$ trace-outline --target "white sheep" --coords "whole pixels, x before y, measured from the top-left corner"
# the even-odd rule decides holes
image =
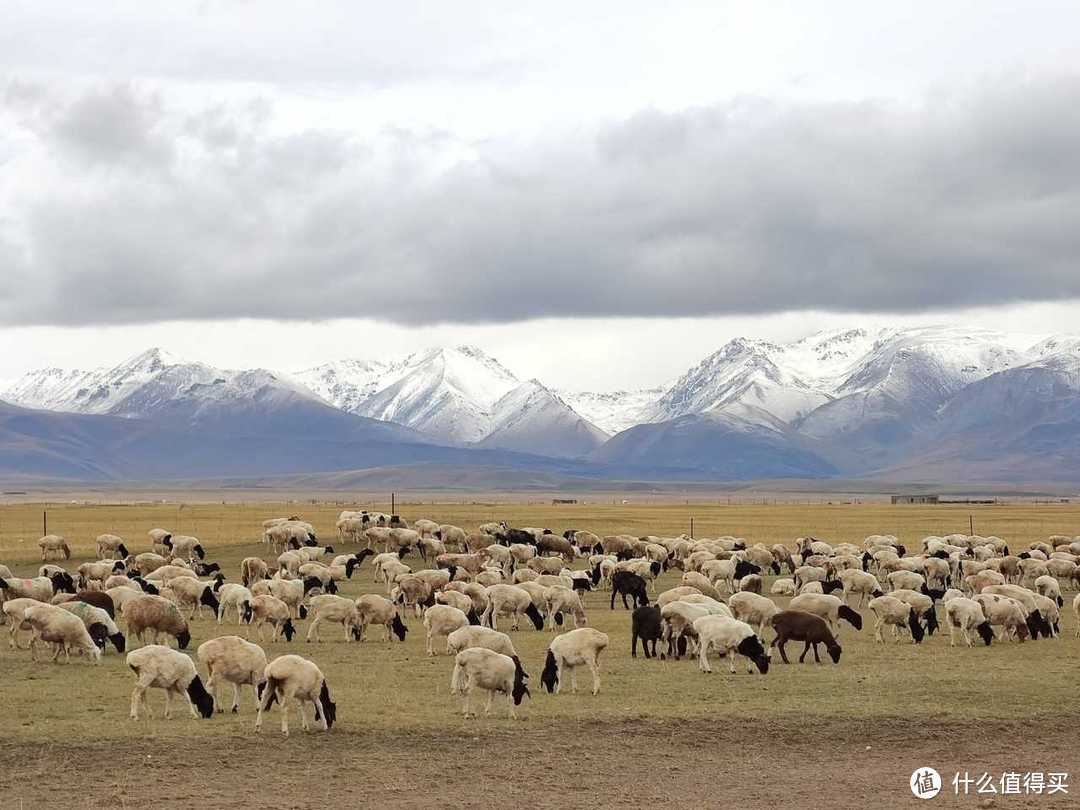
[[[569,670],[572,692],[576,693],[576,669],[580,666],[587,666],[592,675],[593,681],[592,695],[597,695],[600,688],[599,656],[609,644],[608,635],[593,628],[583,627],[559,635],[549,645],[541,681],[550,693],[559,693],[564,670]]]
[[[728,601],[728,605],[734,617],[752,626],[757,626],[757,635],[762,636],[766,626],[770,626],[772,617],[781,610],[772,599],[753,593],[744,591],[731,596]]]
[[[26,608],[42,604],[39,600],[26,597],[16,597],[3,602],[2,609],[4,615],[10,623],[9,632],[9,647],[13,649],[24,649],[18,642],[18,630],[31,631],[33,627],[24,621],[23,614]]]
[[[964,640],[969,647],[974,646],[968,631],[976,630],[986,645],[990,645],[993,639],[993,632],[980,604],[976,601],[961,596],[950,600],[945,605],[946,620],[950,629],[950,646],[955,646],[955,631],[959,630]]]
[[[882,626],[891,625],[894,641],[899,641],[899,632],[901,628],[907,629],[912,637],[912,642],[917,644],[923,639],[925,632],[916,617],[916,612],[910,604],[892,596],[886,595],[872,599],[868,604],[868,608],[876,615],[875,632],[875,640],[880,643],[885,643],[881,632]]]
[[[453,655],[463,650],[475,647],[485,648],[512,657],[518,655],[510,637],[506,634],[486,627],[475,625],[470,625],[451,632],[447,637],[447,653]]]
[[[71,559],[71,550],[65,538],[58,535],[49,534],[40,538],[37,542],[41,555],[41,560],[46,561],[50,558],[58,555],[64,559]]]
[[[253,597],[252,592],[245,586],[235,583],[226,583],[221,585],[217,592],[219,603],[217,614],[217,622],[221,624],[229,608],[233,608],[237,615],[237,624],[242,624],[250,610],[250,603]]]
[[[23,621],[31,626],[33,634],[30,644],[32,660],[37,661],[36,649],[38,642],[47,642],[54,646],[53,662],[57,661],[61,651],[65,656],[65,661],[70,661],[70,654],[72,650],[87,656],[93,664],[98,664],[101,658],[101,651],[92,638],[84,622],[78,617],[56,606],[43,604],[25,607],[23,611]]]
[[[316,642],[321,642],[318,628],[323,622],[338,623],[343,625],[344,639],[347,643],[360,635],[361,619],[356,602],[351,599],[330,594],[324,594],[312,598],[310,603],[311,607],[310,612],[314,617],[309,627],[306,639],[309,643],[313,637]]]
[[[550,628],[553,633],[556,625],[561,625],[563,614],[568,613],[574,617],[575,627],[580,628],[587,624],[587,620],[580,596],[574,589],[561,585],[557,585],[545,589],[544,594],[547,618],[551,620]]]
[[[481,647],[472,647],[459,652],[455,657],[455,664],[451,677],[450,688],[451,694],[462,695],[463,716],[469,717],[471,695],[474,689],[483,689],[489,693],[485,713],[489,715],[494,695],[498,691],[506,696],[509,716],[516,720],[515,706],[520,704],[524,697],[530,694],[525,682],[528,678],[517,656],[512,657]]]
[[[360,620],[359,628],[361,640],[365,629],[370,624],[378,624],[383,626],[385,631],[385,641],[390,642],[394,633],[400,641],[404,642],[407,629],[400,616],[393,601],[375,594],[364,594],[356,600],[356,604]]]
[[[290,700],[296,702],[304,731],[309,731],[310,727],[304,708],[305,703],[312,703],[317,728],[327,732],[336,720],[336,705],[332,700],[325,677],[316,664],[298,655],[282,655],[270,662],[264,670],[265,685],[260,695],[260,703],[254,729],[257,733],[261,729],[263,713],[271,707],[275,701],[280,702],[282,719],[281,730],[288,737],[288,704]]]
[[[260,705],[258,689],[265,681],[266,655],[261,647],[234,635],[211,639],[201,644],[197,650],[197,658],[207,669],[206,689],[212,696],[219,712],[224,710],[222,702],[218,699],[217,688],[222,681],[233,684],[234,692],[231,710],[234,714],[239,711],[241,685],[251,685],[255,694],[256,709]]]
[[[507,585],[500,584],[487,587],[488,604],[483,616],[482,622],[493,629],[497,629],[497,619],[499,615],[509,615],[513,617],[512,628],[517,631],[521,614],[528,615],[537,630],[542,630],[544,625],[544,619],[533,603],[532,598],[528,591],[519,586]]]
[[[81,619],[96,644],[102,645],[105,637],[112,642],[118,653],[124,653],[126,644],[126,639],[107,611],[101,608],[80,600],[73,600],[57,606],[67,611]]]
[[[774,581],[771,586],[770,591],[772,595],[792,597],[796,595],[796,592],[794,580],[789,578],[781,578]]]
[[[448,636],[456,630],[469,626],[470,622],[466,613],[459,608],[443,604],[436,604],[425,611],[423,621],[426,630],[427,644],[426,650],[429,656],[437,655],[432,644],[435,636]]]
[[[184,695],[188,702],[192,717],[210,718],[214,711],[214,700],[204,687],[194,664],[188,655],[160,645],[148,645],[128,654],[126,660],[127,665],[136,674],[136,684],[131,697],[130,719],[138,720],[140,704],[150,713],[145,704],[145,693],[150,688],[159,688],[165,691],[164,719],[169,719],[171,711],[171,698],[174,694]]]
[[[279,633],[285,636],[286,641],[291,641],[296,631],[292,622],[292,615],[291,608],[281,600],[269,594],[253,595],[250,601],[250,616],[249,623],[255,627],[260,641],[263,637],[263,629],[266,625],[272,628],[272,641],[277,641]]]
[[[123,559],[130,556],[122,538],[116,535],[107,533],[97,536],[96,542],[97,555],[99,559],[112,558],[116,558]]]
[[[770,658],[763,645],[751,626],[734,618],[713,615],[696,619],[693,626],[698,638],[699,648],[699,667],[703,673],[712,673],[708,660],[708,653],[712,648],[728,657],[731,674],[736,671],[734,658],[736,652],[748,659],[747,670],[752,673],[755,665],[762,674],[768,673]]]

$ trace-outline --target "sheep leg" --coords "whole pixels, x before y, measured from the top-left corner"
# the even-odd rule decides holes
[[[804,649],[801,655],[798,662],[803,663],[805,658],[807,654],[811,648],[811,642],[807,641],[806,640]],[[815,658],[816,656],[816,646],[815,648]]]
[[[884,639],[881,632],[882,620],[878,619],[875,624],[875,640],[880,643],[884,643]]]
[[[572,694],[576,694],[576,672],[577,666],[570,667],[568,663],[566,667],[569,671],[571,683]]]
[[[588,663],[593,679],[593,684],[592,695],[595,696],[598,694],[600,687],[600,675],[599,671],[598,660],[595,658]]]
[[[234,682],[234,692],[233,703],[231,709],[231,713],[238,713],[240,704],[240,685]],[[215,696],[215,703],[217,702],[216,695]]]
[[[198,711],[191,700],[190,696],[187,694],[186,690],[181,690],[176,688],[177,694],[182,694],[187,701],[191,715],[196,718],[200,716]]]
[[[310,626],[305,641],[310,642],[314,636],[316,643],[321,643],[321,639],[319,636],[318,628],[321,621],[320,617],[316,615]]]
[[[510,693],[506,693],[505,698],[507,702],[507,706],[509,711],[509,715],[510,719],[516,720],[517,717],[514,704],[513,699]]]
[[[171,689],[167,687],[164,691],[165,695],[164,702],[165,702],[163,718],[165,719],[170,719],[171,715]]]
[[[301,718],[302,728],[305,732],[310,732],[311,728],[306,713],[305,701],[296,697],[297,707]],[[318,709],[314,708],[314,714],[318,715]],[[311,700],[313,707],[315,707],[315,702]]]
[[[712,671],[708,661],[707,651],[708,653],[708,644],[703,643],[699,645],[699,669],[705,673],[711,673]]]
[[[950,622],[950,646],[954,648],[955,644],[956,626]],[[966,633],[963,634],[966,636]]]
[[[735,674],[736,670],[735,659],[735,652],[733,648],[728,648],[725,652],[729,662],[729,670],[731,674]],[[749,670],[750,663],[748,659],[748,672]]]
[[[427,635],[427,642],[426,651],[429,656],[434,656],[435,654],[433,647],[433,637],[432,633],[429,628]]]
[[[488,697],[485,708],[485,717],[490,716],[492,706],[495,693],[495,690],[488,690]]]
[[[145,676],[141,676],[137,681],[131,696],[130,719],[138,721],[139,706],[142,704],[148,717],[151,716],[149,709],[145,704],[145,693],[148,688],[152,678],[146,678],[146,683],[143,682]]]

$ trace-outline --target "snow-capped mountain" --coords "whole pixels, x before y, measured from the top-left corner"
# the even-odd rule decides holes
[[[439,439],[458,442],[476,442],[488,435],[493,427],[491,412],[497,401],[520,384],[519,380],[496,360],[474,346],[427,349],[396,361],[346,361],[320,366],[297,373],[292,376],[335,406],[356,414],[406,425]]]
[[[492,408],[492,429],[480,444],[485,447],[495,447],[539,454],[571,457],[582,456],[592,452],[609,438],[605,432],[578,414],[557,395],[535,380],[531,380],[506,393]]]
[[[29,373],[0,393],[0,399],[28,409],[168,420],[168,424],[261,435],[362,436],[363,441],[433,442],[576,459],[642,475],[693,472],[744,478],[784,475],[918,475],[921,469],[956,478],[970,468],[982,476],[1022,477],[1028,469],[1047,479],[1080,472],[1069,453],[1080,450],[1080,337],[1013,334],[953,325],[907,329],[853,329],[822,332],[788,344],[737,337],[668,385],[639,390],[608,392],[554,392],[535,380],[524,382],[482,350],[468,346],[433,348],[404,357],[336,361],[290,375],[266,370],[225,370],[183,361],[154,348],[112,367],[85,372],[50,368]]]
[[[646,412],[663,396],[669,385],[635,390],[622,390],[610,392],[587,392],[559,390],[554,392],[572,409],[589,421],[609,434],[613,435],[642,422],[647,421]]]

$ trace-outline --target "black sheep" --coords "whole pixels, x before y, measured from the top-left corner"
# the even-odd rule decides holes
[[[662,634],[661,612],[659,606],[648,605],[635,608],[632,615],[632,640],[631,651],[632,657],[636,657],[637,641],[641,638],[643,651],[646,658],[652,658],[657,656],[656,645]],[[650,655],[650,641],[652,646]]]

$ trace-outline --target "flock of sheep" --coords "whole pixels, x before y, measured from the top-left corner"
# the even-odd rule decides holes
[[[275,701],[281,704],[282,732],[288,734],[287,705],[297,705],[304,730],[310,729],[305,706],[311,703],[316,727],[327,731],[335,721],[336,707],[321,669],[309,659],[289,653],[268,661],[262,646],[236,634],[211,638],[197,647],[197,661],[207,674],[205,686],[187,649],[193,622],[208,608],[220,624],[231,614],[243,632],[292,642],[300,620],[309,620],[306,639],[320,641],[327,626],[340,625],[345,642],[362,641],[370,625],[381,625],[384,641],[405,640],[410,614],[424,626],[427,654],[436,656],[441,643],[454,661],[449,685],[469,717],[473,692],[486,692],[488,714],[496,693],[504,697],[510,717],[529,691],[528,675],[509,635],[498,627],[501,618],[516,632],[524,618],[538,631],[563,628],[571,617],[576,628],[556,635],[548,646],[540,683],[556,694],[567,675],[574,692],[582,666],[592,675],[592,695],[600,692],[600,656],[610,643],[608,635],[588,626],[582,591],[609,589],[612,610],[618,598],[631,613],[631,656],[641,641],[646,658],[696,656],[702,672],[711,672],[709,653],[724,655],[734,673],[736,655],[746,658],[748,671],[768,672],[774,646],[787,664],[786,642],[803,642],[800,663],[811,652],[819,663],[819,644],[836,664],[841,659],[840,621],[862,630],[862,604],[875,616],[874,639],[884,644],[883,629],[917,643],[946,623],[952,643],[1058,637],[1063,587],[1080,586],[1080,538],[1056,536],[1013,555],[1001,538],[960,535],[925,538],[917,554],[909,554],[895,536],[873,535],[859,545],[798,538],[794,547],[749,545],[739,539],[612,535],[483,524],[474,532],[424,519],[409,525],[395,515],[347,511],[337,520],[338,541],[358,550],[339,554],[319,542],[314,527],[295,516],[265,521],[262,535],[274,562],[255,556],[242,559],[238,582],[229,582],[196,538],[150,529],[151,551],[131,554],[122,538],[106,533],[97,538],[97,559],[68,570],[51,559],[72,557],[67,541],[53,534],[39,539],[42,564],[37,578],[21,579],[0,564],[0,620],[9,624],[9,646],[21,649],[20,634],[28,633],[31,656],[36,662],[39,645],[51,645],[53,662],[74,652],[96,663],[109,642],[122,654],[131,636],[143,645],[125,654],[136,679],[129,716],[137,720],[149,688],[164,690],[166,718],[174,695],[184,697],[193,716],[209,717],[224,708],[218,690],[233,685],[232,711],[239,711],[241,686],[250,685],[255,692],[256,730]],[[338,589],[370,557],[373,576],[387,591],[347,599]],[[656,579],[671,568],[682,571],[681,585],[657,594]],[[767,596],[762,594],[765,572],[775,575]],[[1072,603],[1080,631],[1080,593]],[[772,596],[791,597],[783,610]],[[766,646],[766,628],[775,634]]]

